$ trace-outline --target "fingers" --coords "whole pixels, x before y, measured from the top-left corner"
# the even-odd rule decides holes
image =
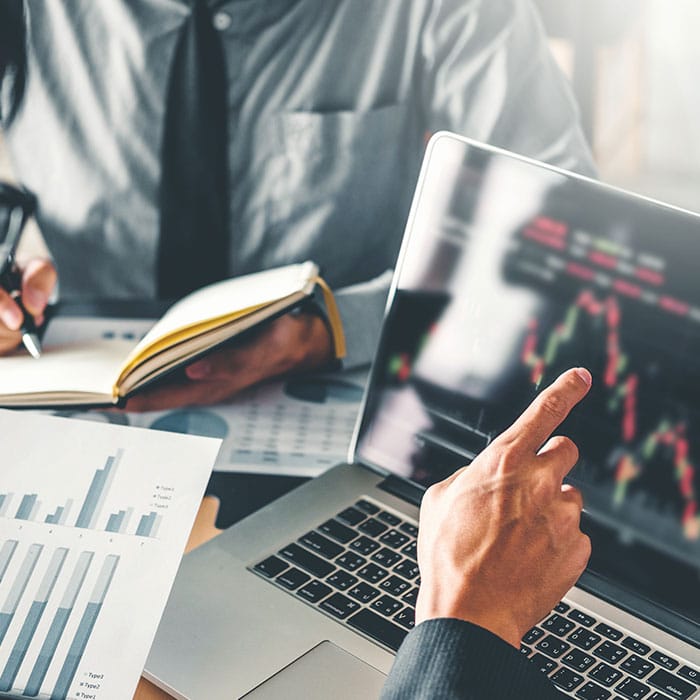
[[[537,462],[549,471],[555,474],[560,482],[571,470],[575,465],[579,457],[579,452],[577,447],[573,441],[564,436],[554,436],[548,440],[538,453]]]
[[[37,318],[42,316],[56,284],[57,278],[56,270],[52,263],[47,260],[33,259],[27,263],[22,276],[22,300],[27,311]]]
[[[23,314],[19,307],[10,296],[8,292],[0,287],[0,319],[7,329],[11,331],[17,331],[21,327],[23,320]]]
[[[588,393],[592,382],[590,373],[585,368],[574,368],[560,375],[557,380],[540,394],[523,413],[497,440],[507,442],[518,451],[531,454],[539,450],[542,445],[556,428],[561,424],[575,405]]]

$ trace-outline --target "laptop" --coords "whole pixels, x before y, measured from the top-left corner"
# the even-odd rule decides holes
[[[145,676],[176,697],[197,699],[334,698],[377,698],[401,641],[414,624],[414,607],[420,580],[416,557],[418,507],[425,488],[473,459],[564,369],[582,364],[592,371],[595,385],[560,430],[579,444],[581,457],[568,479],[585,493],[583,528],[593,538],[593,558],[580,580],[550,614],[523,637],[521,652],[566,695],[584,700],[700,698],[700,219],[695,215],[442,131],[429,142],[387,305],[384,325],[347,464],[341,464],[249,517],[184,558],[146,666]]]

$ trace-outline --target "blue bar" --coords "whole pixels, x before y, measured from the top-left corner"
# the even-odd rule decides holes
[[[89,603],[79,624],[78,629],[69,649],[67,657],[61,670],[55,687],[50,700],[66,700],[70,687],[102,606],[102,604]]]
[[[18,544],[18,540],[6,540],[0,552],[0,582],[2,582],[3,578],[15,552]]]
[[[37,498],[37,494],[28,494],[23,496],[22,500],[16,514],[15,518],[22,520],[28,520],[31,514],[32,509],[35,503]]]
[[[93,516],[103,488],[113,461],[113,457],[108,457],[106,468],[96,471],[75,525],[78,528],[89,528]]]
[[[66,659],[62,667],[50,700],[65,700],[86,647],[110,585],[119,560],[117,555],[108,555],[105,560],[91,596],[69,649]]]
[[[13,496],[12,492],[7,494],[2,494],[2,498],[0,501],[0,517],[5,517],[7,511],[11,500]]]
[[[21,666],[26,655],[27,651],[46,606],[46,602],[42,602],[34,601],[32,604],[23,624],[16,642],[11,652],[7,663],[0,678],[0,691],[10,691]]]
[[[156,516],[156,512],[152,512],[148,515],[145,515],[141,517],[140,521],[135,534],[138,536],[148,537],[155,522]]]
[[[54,513],[47,515],[45,519],[45,523],[50,524],[58,524],[62,515],[64,508],[63,506],[59,506]]]
[[[59,608],[56,612],[29,679],[26,687],[23,694],[30,697],[36,697],[39,693],[47,672],[67,623],[73,608]]]
[[[0,645],[5,636],[34,569],[43,549],[43,545],[39,544],[32,544],[29,549],[21,565],[17,576],[11,587],[5,602],[0,609]]]
[[[13,618],[13,613],[4,613],[0,612],[0,642],[3,640]]]
[[[74,604],[85,579],[94,554],[88,551],[83,551],[80,556],[69,581],[41,648],[24,692],[25,696],[34,697],[38,695],[61,638],[73,609]]]
[[[117,514],[111,514],[106,527],[106,531],[111,532],[118,533],[125,517],[126,511],[122,510]]]

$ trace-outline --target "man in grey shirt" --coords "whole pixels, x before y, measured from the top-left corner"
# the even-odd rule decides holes
[[[392,267],[397,254],[427,134],[447,129],[587,174],[594,172],[570,92],[547,49],[541,25],[528,0],[228,0],[209,3],[212,21],[222,40],[228,76],[230,213],[229,275],[236,275],[310,258],[318,263],[336,293],[348,341],[347,366],[369,362],[373,353]],[[139,2],[76,0],[29,0],[24,4],[27,35],[28,79],[23,103],[6,133],[12,163],[20,181],[40,196],[38,219],[58,270],[62,298],[154,298],[159,216],[160,153],[168,77],[178,35],[192,8],[185,0],[143,0]],[[330,340],[324,324],[314,315],[283,318],[246,346],[225,350],[190,366],[184,381],[138,398],[130,409],[218,401],[267,376],[324,363],[330,356]],[[41,314],[53,281],[51,265],[34,261],[27,268],[26,298],[31,311]],[[10,299],[0,297],[0,317],[5,323],[0,349],[17,343],[18,316]]]

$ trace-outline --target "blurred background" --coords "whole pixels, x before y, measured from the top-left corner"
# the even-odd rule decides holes
[[[584,128],[594,151],[602,180],[650,196],[696,211],[700,211],[700,93],[697,76],[700,71],[700,45],[696,38],[700,25],[700,2],[692,0],[534,0],[541,12],[555,57],[571,81],[580,107]]]
[[[700,93],[697,76],[700,71],[700,44],[696,39],[700,25],[700,2],[696,0],[534,0],[542,15],[555,57],[570,80],[580,106],[583,124],[598,163],[601,180],[696,211],[700,211]],[[8,172],[0,137],[0,174]]]

